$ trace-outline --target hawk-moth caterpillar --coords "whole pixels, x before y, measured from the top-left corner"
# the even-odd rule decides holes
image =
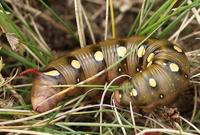
[[[145,111],[151,110],[158,106],[166,105],[170,103],[186,88],[189,83],[189,63],[183,51],[179,45],[168,42],[169,41],[154,39],[147,39],[143,44],[139,44],[145,37],[134,36],[127,38],[106,40],[93,45],[89,45],[85,47],[74,51],[51,62],[46,66],[45,71],[42,72],[33,80],[32,93],[31,97],[33,109],[39,112],[43,112],[53,108],[66,95],[74,95],[81,92],[80,88],[75,88],[65,95],[60,95],[50,99],[46,102],[41,102],[49,97],[59,92],[62,89],[50,87],[50,85],[65,84],[75,84],[88,78],[101,71],[117,61],[122,57],[123,57],[132,49],[132,53],[129,55],[120,63],[111,70],[107,71],[106,73],[91,81],[90,84],[104,84],[105,82],[109,82],[116,77],[123,74],[128,74],[133,78],[126,80],[122,79],[117,82],[123,90],[114,92],[114,98],[116,102],[122,105],[128,105],[131,101],[134,107],[143,109]]]

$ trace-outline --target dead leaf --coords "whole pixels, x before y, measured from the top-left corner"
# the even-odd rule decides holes
[[[7,40],[11,47],[13,51],[17,52],[18,50],[19,52],[19,44],[20,46],[19,40],[15,34],[13,33],[5,33],[6,35]]]

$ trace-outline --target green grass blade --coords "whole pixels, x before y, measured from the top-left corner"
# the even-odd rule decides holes
[[[167,14],[168,14],[177,1],[178,0],[174,0],[170,5],[167,6],[169,7],[165,7],[166,10],[164,14],[155,15],[157,16],[152,19],[151,18],[148,24],[147,25],[146,23],[147,27],[143,29],[139,32],[139,35],[148,35],[146,34],[150,33],[157,27],[162,23],[164,24],[164,21],[166,21]],[[161,13],[163,12],[158,12]],[[159,20],[154,20],[157,19]]]
[[[162,31],[158,37],[161,38],[159,39],[166,38],[170,33],[170,32],[174,30],[176,26],[180,23],[181,20],[185,15],[188,11],[187,10],[185,11],[181,14],[172,22]]]
[[[171,4],[172,3],[177,0],[169,0],[163,4],[154,14],[154,15],[151,16],[142,27],[141,29],[145,29],[144,28],[153,24],[156,22],[157,22],[157,19],[158,21],[160,17]]]
[[[1,48],[0,53],[2,53],[14,58],[15,59],[27,66],[30,67],[37,67],[37,65],[31,62],[30,63],[30,59],[24,58],[25,57],[19,55],[16,53],[15,53],[11,50],[9,49],[11,48],[6,47],[2,47],[2,50]]]
[[[130,36],[134,34],[135,34],[137,35],[144,23],[145,23],[150,10],[151,10],[155,2],[155,0],[147,0],[143,2],[146,2],[142,4],[144,4],[144,8],[141,7],[141,11],[139,13],[131,26],[131,27],[128,33],[128,36]]]
[[[148,35],[148,33],[150,33],[161,24],[163,25],[166,21],[167,21],[173,16],[177,16],[181,14],[185,11],[189,11],[191,8],[196,7],[200,5],[200,3],[196,2],[193,3],[193,4],[177,8],[175,11],[168,15],[166,14],[162,15],[158,21],[150,26],[149,26],[145,29],[140,32],[139,35]],[[169,6],[171,7],[167,10],[169,11],[172,6]],[[171,4],[176,4],[174,3],[173,3]]]

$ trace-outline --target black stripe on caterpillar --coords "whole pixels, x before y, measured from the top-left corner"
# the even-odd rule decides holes
[[[62,89],[49,87],[49,85],[64,84],[75,84],[88,78],[99,72],[118,61],[122,57],[123,57],[131,50],[133,50],[131,54],[126,57],[122,62],[101,76],[89,82],[91,84],[103,84],[112,80],[116,77],[123,74],[127,74],[133,77],[129,80],[123,80],[125,79],[118,80],[117,84],[120,83],[123,90],[117,91],[114,94],[114,98],[116,102],[122,105],[127,105],[132,101],[133,106],[144,110],[145,111],[151,111],[156,107],[166,105],[170,103],[186,88],[189,83],[189,63],[183,51],[179,45],[173,44],[167,41],[154,39],[147,39],[143,44],[139,45],[139,44],[145,37],[133,36],[134,37],[120,39],[108,40],[93,45],[89,45],[84,48],[76,50],[66,55],[55,60],[48,64],[44,72],[40,73],[40,75],[36,77],[33,83],[31,100],[32,100],[33,109],[39,112],[43,112],[53,108],[65,95],[75,95],[82,92],[78,87],[74,89],[64,95],[60,95],[50,99],[45,102],[41,102],[49,97],[59,92]]]

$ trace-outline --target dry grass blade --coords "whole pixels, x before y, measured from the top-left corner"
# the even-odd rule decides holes
[[[146,129],[135,135],[144,135],[146,133],[156,132],[165,133],[172,134],[176,134],[181,135],[179,134],[184,135],[196,135],[194,134],[185,132],[181,132],[177,130],[169,129],[164,129],[157,128],[153,129]]]
[[[80,0],[74,0],[75,12],[77,26],[78,32],[80,43],[81,48],[83,48],[86,44],[84,30],[83,22],[82,13],[81,3]]]
[[[59,106],[43,113],[38,114],[38,113],[31,111],[33,112],[33,116],[26,117],[13,120],[9,120],[4,122],[0,122],[1,127],[3,125],[7,125],[11,124],[24,122],[30,120],[45,116],[46,115],[56,111],[60,109],[61,108],[63,107],[61,106]],[[66,106],[78,100],[79,97],[76,98],[64,104],[64,106]],[[49,118],[42,121],[46,121],[45,122],[49,120]],[[39,124],[41,122],[40,120]]]
[[[4,122],[0,122],[0,124],[1,126],[6,125],[17,123],[19,123],[34,119],[40,117],[44,116],[52,112],[53,112],[59,108],[58,106],[57,108],[55,108],[49,111],[39,114],[38,114],[31,116],[18,119],[6,121]]]
[[[115,101],[113,99],[113,104],[114,108],[113,106],[115,113],[115,115],[117,119],[119,124],[122,125],[123,125],[118,113],[117,109],[115,105]],[[124,127],[121,127],[121,129],[124,135],[127,135],[126,131]]]
[[[105,27],[104,40],[108,39],[107,38],[108,32],[108,25],[109,11],[109,0],[106,0],[106,13],[105,18],[106,16],[105,21]]]
[[[92,31],[91,25],[89,21],[88,17],[85,10],[83,6],[81,4],[81,6],[83,13],[84,18],[86,23],[91,37],[93,44],[96,44],[96,42],[93,30]]]
[[[200,73],[198,73],[194,75],[190,78],[192,79],[200,76]]]
[[[0,108],[0,112],[12,112],[20,114],[20,113],[29,115],[33,115],[36,114],[32,111],[28,110],[22,110],[10,109],[6,109]]]
[[[133,125],[134,130],[134,134],[137,134],[136,126],[135,121],[133,110],[132,106],[133,106],[131,102],[130,103],[130,107],[131,117]]]
[[[25,130],[30,129],[36,127],[34,128],[40,127],[46,125],[44,124],[40,124],[34,125],[36,124],[33,125],[32,124],[28,125],[16,126],[1,126],[0,129],[21,129]]]
[[[196,130],[198,134],[200,134],[200,130],[193,124],[186,119],[181,116],[180,115],[180,119],[186,122],[187,123]]]
[[[195,15],[192,15],[188,20],[183,22],[180,27],[168,40],[171,41],[177,36],[179,35],[181,31],[183,31],[185,27],[187,27],[190,23],[195,17]],[[200,9],[198,9],[198,13],[200,13]]]
[[[35,21],[32,16],[30,18],[35,31],[37,33],[38,37],[37,39],[36,37],[36,41],[38,41],[38,45],[39,44],[42,49],[43,47],[43,50],[46,50],[44,51],[48,53],[50,49],[49,47],[42,36],[39,30],[38,29],[37,25],[36,25]],[[38,39],[40,40],[37,40]]]
[[[107,84],[106,82],[105,86],[104,90],[105,90],[102,95],[100,103],[100,109],[99,107],[100,113],[100,119],[99,123],[102,124],[103,120],[103,113],[101,112],[103,108],[104,107],[102,107],[105,96]],[[102,134],[103,128],[104,127],[100,126],[100,132],[99,130],[100,134]]]
[[[101,98],[100,107],[99,111],[100,110],[100,123],[102,123],[102,111],[101,111],[103,108],[102,107],[106,93],[107,92],[109,87],[117,80],[123,77],[125,77],[132,78],[130,76],[126,75],[121,75],[115,78],[107,85],[105,85],[105,88]],[[100,126],[100,134],[102,134],[102,126]]]
[[[69,110],[70,111],[63,112],[58,114],[58,116],[57,114],[55,118],[64,117],[62,116],[66,117],[66,115],[71,113],[76,112],[87,109],[92,108],[100,107],[100,105],[100,104],[95,104],[93,105],[88,105],[84,106]],[[101,105],[102,107],[106,107],[113,108],[113,106],[112,105],[104,104],[102,105]]]
[[[193,12],[196,18],[196,19],[200,25],[200,16],[196,8],[192,8],[192,12]],[[193,1],[189,0],[187,2],[189,5],[193,3],[191,2]]]
[[[27,51],[28,52],[39,62],[42,66],[45,66],[45,64],[35,55],[36,54],[32,52],[26,45],[22,44],[22,45]]]
[[[51,135],[53,134],[41,132],[31,131],[24,130],[10,129],[0,129],[0,132],[4,132],[13,133],[21,134],[32,135]]]
[[[190,121],[191,122],[194,120],[197,110],[198,103],[197,100],[198,99],[197,88],[198,87],[194,86],[194,105],[192,115]]]
[[[200,31],[195,31],[197,32],[192,32],[192,33],[185,36],[179,39],[181,41],[185,40],[193,36],[198,35],[200,36]]]
[[[0,83],[0,87],[4,87],[3,86],[8,84],[9,83],[16,77],[18,73],[18,69],[17,68],[13,76],[12,74],[11,76],[6,78],[5,80],[3,77]],[[1,73],[0,76],[1,77],[2,77]],[[1,64],[1,59],[0,62]]]
[[[113,0],[109,0],[110,2],[110,11],[111,17],[112,31],[112,38],[115,39],[116,38],[115,25],[115,18],[114,13]]]

